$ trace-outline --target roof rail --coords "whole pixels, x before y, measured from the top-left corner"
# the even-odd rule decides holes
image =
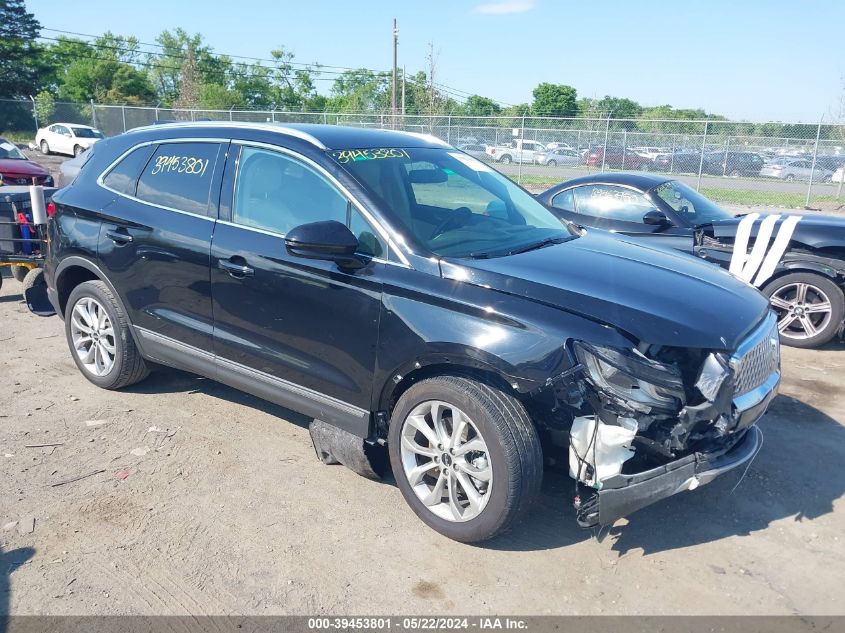
[[[135,128],[129,131],[136,131],[167,128],[198,127],[206,127],[210,128],[223,127],[237,127],[255,129],[256,128],[279,133],[301,139],[313,145],[319,149],[323,150],[327,149],[325,145],[312,135],[298,129],[289,127],[279,124],[259,122],[224,121],[186,121],[182,122],[172,122],[155,125],[151,125]]]

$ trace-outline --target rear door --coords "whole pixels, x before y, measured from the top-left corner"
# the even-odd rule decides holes
[[[113,202],[104,209],[100,232],[98,254],[101,265],[123,300],[144,349],[151,356],[185,367],[186,357],[212,353],[212,321],[209,270],[210,243],[214,227],[225,153],[228,142],[219,140],[171,141],[142,145],[129,152],[101,180],[103,185],[118,194]]]
[[[214,340],[220,380],[313,417],[317,417],[362,436],[368,433],[384,269],[387,257],[386,246],[337,183],[311,161],[288,149],[243,144],[230,156],[221,207],[221,220],[215,230],[211,256],[211,276],[214,317]],[[361,242],[361,252],[373,258],[366,267],[353,271],[341,269],[333,262],[292,257],[285,248],[284,234],[303,223],[334,220],[347,224]]]

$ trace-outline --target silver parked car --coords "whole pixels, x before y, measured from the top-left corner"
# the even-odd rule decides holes
[[[787,181],[800,180],[808,181],[812,176],[813,182],[827,182],[831,180],[833,172],[816,165],[814,169],[812,160],[808,159],[783,158],[781,159],[776,159],[764,165],[760,172],[761,176],[766,177],[779,178]]]
[[[576,166],[582,164],[583,160],[582,156],[576,151],[572,149],[562,148],[557,148],[550,151],[536,155],[535,160],[537,164],[544,165],[552,167],[557,166]]]
[[[489,158],[486,152],[486,146],[482,144],[466,144],[464,145],[458,146],[458,149],[480,160],[488,160]]]

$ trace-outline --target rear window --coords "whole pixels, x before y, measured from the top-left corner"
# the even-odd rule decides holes
[[[126,195],[135,196],[138,177],[141,171],[147,163],[154,149],[153,145],[147,145],[135,149],[128,154],[116,165],[110,170],[103,180],[105,186],[113,190]],[[90,154],[92,150],[85,154]]]
[[[189,143],[168,143],[159,145],[141,173],[137,186],[136,197],[146,202],[181,211],[203,215],[207,213],[211,182],[218,152],[219,144],[215,143],[193,142]]]

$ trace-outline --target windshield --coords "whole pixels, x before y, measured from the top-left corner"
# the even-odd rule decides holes
[[[456,150],[425,148],[415,149],[373,148],[371,149],[334,151],[329,154],[403,224],[405,229],[429,250],[437,255],[455,257],[495,257],[537,248],[556,241],[563,241],[574,236],[555,216],[529,194],[482,162]]]
[[[25,156],[15,145],[0,138],[0,159],[6,159],[27,160]]]
[[[85,127],[78,127],[72,126],[71,128],[75,136],[79,138],[103,138],[103,134],[97,130]]]
[[[734,215],[722,209],[707,198],[682,182],[676,181],[668,181],[655,188],[652,192],[666,203],[680,216],[690,224],[695,226],[733,217]]]

